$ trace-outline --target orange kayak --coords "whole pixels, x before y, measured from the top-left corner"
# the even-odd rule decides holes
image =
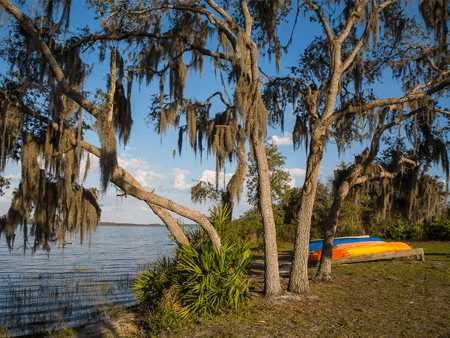
[[[385,243],[384,241],[371,241],[369,242],[361,242],[345,243],[333,245],[333,250],[354,247],[370,245],[374,245],[378,244]],[[320,248],[316,250],[311,253],[315,253],[322,252],[322,248]]]
[[[390,243],[384,243],[368,245],[361,245],[350,247],[341,248],[337,248],[333,250],[332,258],[338,258],[378,253],[398,251],[408,250],[412,249],[406,244],[401,242],[394,242]],[[319,261],[321,257],[321,252],[316,252],[308,256],[310,261]],[[359,244],[357,243],[351,243],[354,244]]]

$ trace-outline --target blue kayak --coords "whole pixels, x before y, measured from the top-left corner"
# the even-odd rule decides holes
[[[365,238],[355,238],[339,239],[335,239],[333,243],[334,245],[347,243],[364,242],[372,241],[373,242],[381,242],[383,241],[379,238],[369,237]],[[323,240],[313,240],[315,241],[310,241],[309,248],[310,251],[316,250],[322,247],[323,245]]]

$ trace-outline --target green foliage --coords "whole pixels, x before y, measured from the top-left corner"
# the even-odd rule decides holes
[[[153,267],[149,267],[137,275],[136,279],[132,285],[137,302],[147,304],[149,308],[148,317],[148,323],[152,332],[156,333],[168,327],[173,329],[177,327],[182,319],[192,314],[203,315],[218,312],[224,309],[240,310],[251,298],[248,288],[249,282],[246,278],[246,268],[252,258],[252,254],[249,243],[238,241],[232,245],[230,240],[223,240],[220,254],[209,241],[205,239],[202,230],[189,234],[192,246],[184,246],[178,249],[176,257],[172,259],[163,258],[156,261]],[[215,216],[218,223],[226,217],[226,211],[216,210]]]
[[[414,225],[407,230],[407,235],[408,239],[414,240],[418,240],[422,239],[424,234],[423,227],[419,225]]]
[[[276,143],[271,139],[269,139],[265,146],[269,169],[272,204],[278,206],[279,214],[278,218],[282,217],[284,222],[284,214],[281,207],[288,202],[291,189],[289,185],[290,175],[288,171],[281,169],[281,167],[285,165],[285,161],[286,157],[279,152]],[[259,202],[258,179],[257,167],[256,162],[252,160],[251,156],[249,156],[249,161],[250,163],[247,176],[247,185],[248,193],[247,191],[248,202],[250,205],[257,206]]]
[[[435,218],[430,221],[407,227],[403,222],[398,222],[394,224],[393,230],[391,238],[399,240],[450,240],[450,221],[446,219],[442,218]]]
[[[407,239],[407,232],[405,227],[404,222],[398,222],[394,224],[394,226],[392,236],[393,239],[399,240],[403,240]]]
[[[355,236],[363,234],[365,230],[361,226],[361,214],[363,209],[361,205],[358,206],[353,203],[349,201],[345,201],[340,214],[339,220],[339,224],[336,232],[336,236],[338,237]]]
[[[427,240],[450,240],[450,220],[442,218],[434,218],[433,220],[426,222],[423,226],[424,233]]]
[[[131,285],[131,289],[134,290],[134,297],[138,303],[145,301],[149,297],[153,300],[157,300],[165,296],[172,286],[172,280],[174,276],[174,272],[172,268],[175,262],[175,259],[171,259],[164,256],[162,258],[158,258],[152,268],[149,266],[137,275],[135,280]]]
[[[180,294],[182,294],[183,309],[181,313],[183,317],[191,313],[207,314],[218,310],[222,307],[238,309],[251,298],[248,289],[248,284],[245,279],[246,267],[251,261],[252,255],[248,244],[238,244],[230,245],[228,241],[224,241],[219,254],[212,245],[204,245],[200,253],[191,246],[184,246],[180,249],[177,264],[177,269],[183,282],[180,286]]]
[[[222,237],[226,236],[227,232],[227,225],[229,225],[230,221],[230,216],[232,211],[230,207],[227,205],[223,206],[213,206],[213,208],[209,210],[211,215],[209,219],[211,223],[214,227],[220,236]]]

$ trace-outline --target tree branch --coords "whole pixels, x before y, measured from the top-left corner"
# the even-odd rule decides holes
[[[162,70],[158,71],[153,69],[149,67],[137,68],[131,68],[125,70],[128,72],[138,72],[146,70],[149,70],[156,74],[162,74],[168,70],[171,65],[173,61],[181,57],[186,52],[194,50],[192,48],[188,48],[186,49],[174,57],[170,60],[169,60],[167,64]]]
[[[342,30],[340,35],[337,38],[337,43],[342,44],[347,37],[351,30],[356,20],[357,16],[358,15],[362,15],[359,13],[364,12],[364,8],[370,0],[360,0],[350,15],[351,18],[348,18]],[[368,20],[366,25],[366,29],[371,26],[371,21],[373,10],[372,8],[371,14]]]
[[[94,105],[78,92],[70,88],[59,65],[56,61],[47,45],[41,36],[36,30],[28,18],[7,0],[0,0],[0,5],[4,7],[8,12],[14,16],[17,20],[36,42],[38,45],[42,55],[49,65],[54,77],[57,81],[62,92],[76,102],[88,112],[96,118],[99,116],[100,112]]]
[[[168,213],[164,210],[160,210],[158,207],[166,209],[171,211],[198,223],[208,234],[216,248],[220,251],[220,238],[217,234],[212,226],[203,214],[178,204],[168,199],[146,191],[135,178],[122,168],[117,165],[111,178],[111,182],[127,194],[144,201],[153,209],[159,212],[158,216],[166,217]],[[44,116],[34,111],[24,104],[20,102],[9,102],[22,110],[26,114],[35,118],[51,127],[56,131],[60,131],[60,126],[55,122]],[[80,144],[83,149],[97,157],[101,156],[101,149],[82,140],[81,139]],[[77,138],[75,132],[70,129],[65,129],[65,131],[72,133],[70,141],[73,146],[77,146]],[[7,94],[1,90],[1,94],[7,98]]]
[[[431,80],[426,83],[418,85],[412,89],[409,93],[402,97],[373,100],[361,106],[362,111],[368,110],[377,107],[389,105],[397,105],[401,104],[426,97],[430,95],[434,94],[450,85],[450,79],[448,76],[446,79],[440,82],[429,89],[418,92],[417,91],[424,88],[428,87],[436,82],[436,79]],[[450,73],[449,70],[441,75],[446,76]]]
[[[365,29],[362,35],[348,57],[344,62],[343,60],[342,69],[343,71],[347,69],[353,61],[358,53],[364,45],[367,40],[370,39],[371,27],[375,18],[376,15],[378,15],[376,8],[372,8],[370,15],[366,23]],[[340,41],[342,36],[342,34],[339,38]],[[346,38],[348,34],[349,33],[344,37]]]
[[[315,12],[319,19],[330,43],[333,41],[334,37],[332,32],[327,21],[319,7],[316,4],[309,0],[304,0],[302,1],[306,4]]]
[[[169,34],[151,33],[134,31],[130,32],[124,33],[120,35],[113,34],[93,35],[76,41],[71,44],[67,49],[69,51],[76,48],[80,47],[84,44],[89,43],[100,41],[109,41],[107,40],[121,41],[127,39],[131,37],[144,37],[158,39],[166,39],[166,40],[174,38],[174,34]],[[223,53],[212,51],[194,43],[185,37],[180,37],[181,41],[188,45],[193,49],[198,51],[204,55],[225,60],[228,61],[232,61],[232,57]]]
[[[110,84],[110,88],[108,102],[107,106],[109,109],[107,117],[107,122],[108,120],[111,124],[113,119],[114,103],[114,98],[116,87],[116,81],[117,59],[117,52],[116,48],[113,48],[111,52],[111,65]]]
[[[213,98],[214,96],[219,95],[220,98],[223,103],[227,108],[231,108],[232,106],[226,102],[224,98],[223,99],[223,94],[221,92],[217,92],[213,94],[206,99],[203,105],[206,106],[208,104],[209,100]]]
[[[372,180],[382,178],[393,178],[397,175],[389,172],[381,172],[379,173],[371,173],[364,176],[358,177],[355,181],[353,185],[353,186],[356,185],[362,184],[369,180]]]
[[[252,38],[251,37],[252,25],[253,20],[249,12],[247,5],[246,0],[240,0],[240,4],[244,18],[244,24],[245,34],[246,34],[248,39]]]
[[[232,19],[232,17],[228,15],[225,10],[218,5],[212,0],[205,0],[207,4],[213,8],[216,12],[218,12],[231,28],[235,33],[238,33],[240,29],[239,25]]]

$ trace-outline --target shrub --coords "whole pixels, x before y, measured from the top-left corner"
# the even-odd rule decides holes
[[[433,220],[429,221],[424,224],[424,234],[427,240],[450,240],[450,221],[442,218],[434,218]]]
[[[419,240],[423,238],[424,229],[422,224],[418,225],[412,226],[411,227],[407,229],[406,234],[407,239],[415,240]]]
[[[250,296],[248,289],[248,282],[245,278],[246,270],[246,266],[250,263],[252,255],[248,244],[238,244],[230,245],[228,241],[223,241],[220,253],[219,254],[211,244],[204,245],[199,252],[190,246],[184,246],[180,249],[176,268],[181,282],[180,289],[180,293],[183,305],[181,313],[183,317],[191,313],[207,314],[216,311],[222,307],[238,309],[249,300]]]
[[[403,240],[407,239],[407,232],[405,226],[403,222],[395,222],[394,225],[393,229],[392,238],[398,240]]]
[[[204,236],[198,232],[191,234],[192,246],[185,245],[178,249],[176,256],[172,259],[163,258],[157,261],[155,265],[139,273],[131,287],[138,302],[145,302],[149,308],[148,320],[151,331],[155,334],[165,327],[176,328],[180,320],[191,314],[197,314],[202,315],[220,311],[224,309],[230,309],[239,310],[252,299],[248,289],[249,280],[246,279],[246,268],[253,257],[248,243],[238,242],[230,245],[230,240],[223,240],[220,254],[209,241],[204,241]],[[204,244],[198,245],[199,240]]]

